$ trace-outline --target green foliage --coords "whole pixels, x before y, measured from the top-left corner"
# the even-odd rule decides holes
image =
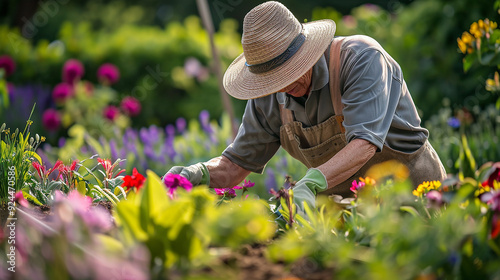
[[[9,128],[6,128],[5,122],[0,128],[0,202],[5,203],[9,198],[14,196],[14,193],[22,189],[25,183],[31,180],[31,174],[28,172],[32,161],[39,158],[35,151],[44,139],[36,135],[36,139],[30,136],[30,126],[32,122],[29,118],[26,125],[22,132],[17,129],[12,133]]]
[[[492,220],[486,212],[493,213],[497,210],[489,208],[474,195],[479,185],[463,181],[457,191],[448,190],[446,202],[446,206],[438,209],[429,207],[430,199],[420,197],[417,201],[411,196],[409,185],[405,183],[392,183],[384,187],[363,189],[360,196],[347,210],[330,200],[318,200],[319,210],[306,208],[307,216],[311,226],[297,226],[288,231],[268,247],[267,256],[274,261],[283,261],[292,265],[304,259],[320,268],[331,267],[336,279],[413,279],[425,276],[435,278],[469,278],[478,275],[485,279],[493,279],[497,274],[500,254],[497,250],[500,238],[490,240],[488,236],[489,224]]]
[[[93,30],[89,23],[83,22],[76,24],[68,22],[62,24],[57,40],[50,43],[45,40],[40,40],[34,45],[28,40],[22,37],[19,31],[5,26],[0,26],[0,53],[9,54],[15,61],[19,70],[12,75],[11,80],[14,84],[31,83],[41,83],[52,86],[56,85],[61,77],[52,73],[59,73],[66,59],[73,58],[80,60],[85,68],[85,74],[83,78],[93,83],[97,82],[96,72],[98,66],[106,62],[115,64],[120,70],[121,79],[114,87],[120,96],[130,95],[140,100],[145,109],[133,124],[140,126],[148,125],[153,123],[163,125],[173,122],[178,117],[194,118],[203,109],[208,109],[214,116],[220,116],[222,109],[216,79],[207,66],[212,63],[208,36],[197,17],[191,16],[180,22],[169,23],[164,29],[152,26],[136,26],[129,24],[123,24],[112,32],[108,30]],[[241,51],[240,36],[236,31],[237,25],[234,20],[227,19],[222,22],[219,31],[215,35],[215,43],[226,67]],[[196,58],[201,64],[200,71],[205,72],[206,76],[191,76],[184,71],[184,66],[189,58]],[[243,110],[244,102],[236,102],[239,106],[239,112]],[[177,104],[169,107],[168,104]]]
[[[138,243],[146,245],[151,254],[151,266],[154,271],[161,271],[175,268],[185,272],[192,266],[206,258],[209,244],[224,246],[238,247],[244,243],[261,242],[271,237],[274,232],[274,227],[267,219],[267,213],[262,202],[251,200],[241,201],[237,203],[230,203],[215,207],[216,197],[204,186],[195,188],[190,192],[177,190],[176,199],[170,199],[167,194],[165,186],[154,172],[148,170],[146,185],[138,194],[118,203],[116,207],[115,217],[126,246]]]
[[[500,120],[498,117],[500,110],[491,105],[481,111],[477,106],[476,111],[470,112],[462,110],[457,110],[455,115],[451,109],[446,107],[442,109],[425,123],[425,127],[430,131],[430,135],[429,140],[441,159],[448,173],[456,174],[466,172],[465,176],[470,175],[470,171],[465,171],[464,168],[475,171],[474,167],[466,168],[472,158],[476,162],[476,166],[480,166],[489,161],[500,161],[500,150],[496,148],[500,137]],[[458,121],[458,127],[454,128],[447,123],[451,120]],[[466,137],[467,146],[465,146],[462,136]]]

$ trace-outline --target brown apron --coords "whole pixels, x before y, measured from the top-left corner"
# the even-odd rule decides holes
[[[336,114],[325,121],[312,127],[303,128],[302,123],[294,120],[291,110],[286,109],[280,103],[280,112],[282,123],[280,130],[280,139],[282,147],[293,157],[301,162],[309,168],[317,167],[325,163],[347,145],[345,130],[342,124],[343,120],[340,86],[339,82],[340,56],[340,49],[344,38],[335,38],[330,47],[329,63],[330,79],[330,92],[334,110]],[[336,194],[345,197],[352,197],[354,193],[349,190],[353,180],[363,177],[367,170],[374,165],[389,160],[394,159],[406,165],[410,172],[410,177],[415,187],[424,181],[444,179],[446,174],[443,166],[437,154],[427,140],[418,150],[412,153],[399,152],[385,145],[382,151],[377,153],[354,175],[342,183],[336,186],[330,186],[321,194]]]

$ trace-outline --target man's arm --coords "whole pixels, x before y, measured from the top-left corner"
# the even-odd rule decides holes
[[[214,158],[209,161],[204,163],[209,171],[210,177],[210,187],[215,188],[219,188],[232,187],[242,182],[251,172],[230,161],[227,157],[223,156],[218,157]]]
[[[350,142],[340,151],[333,157],[325,163],[318,167],[318,168],[326,177],[328,184],[328,188],[331,188],[343,182],[353,175],[373,157],[378,147],[367,141],[362,139],[355,139]]]

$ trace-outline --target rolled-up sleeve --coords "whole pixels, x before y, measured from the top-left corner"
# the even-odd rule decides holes
[[[222,155],[241,167],[247,170],[258,173],[262,173],[266,164],[274,155],[280,147],[279,130],[281,123],[278,104],[274,94],[254,100],[248,100],[238,133],[234,141],[224,151]]]
[[[351,54],[348,66],[347,64],[341,74],[344,77],[342,102],[345,106],[343,110],[344,118],[344,126],[346,130],[346,138],[349,143],[354,139],[363,139],[368,141],[375,145],[380,152],[383,148],[383,146],[396,110],[401,93],[401,84],[399,80],[393,78],[393,70],[384,56],[379,50],[369,48],[360,53],[355,55]]]

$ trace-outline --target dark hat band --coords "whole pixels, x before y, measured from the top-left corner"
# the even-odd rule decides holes
[[[245,64],[251,73],[258,74],[264,73],[272,70],[286,62],[289,59],[298,51],[305,41],[305,36],[301,31],[294,39],[283,53],[272,59],[268,61],[263,63],[250,65],[246,61]]]

